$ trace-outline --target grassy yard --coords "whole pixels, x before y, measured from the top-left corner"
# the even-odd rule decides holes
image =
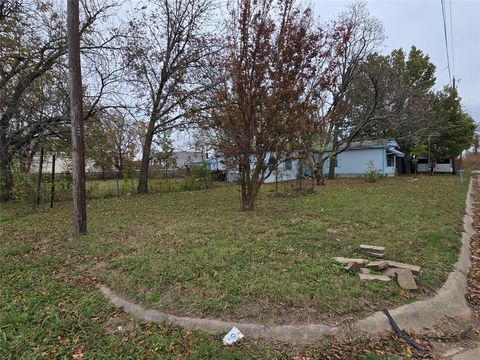
[[[467,184],[461,185],[457,176],[423,176],[413,183],[403,176],[367,184],[363,179],[337,180],[309,195],[296,195],[282,190],[276,195],[272,187],[264,187],[254,213],[239,212],[239,192],[237,186],[221,186],[210,190],[90,200],[88,206],[89,234],[79,239],[71,237],[71,206],[61,202],[52,210],[33,212],[16,204],[3,205],[0,215],[0,358],[68,357],[77,353],[96,359],[161,354],[166,357],[230,358],[253,357],[272,358],[286,355],[275,347],[246,342],[233,350],[223,348],[218,338],[171,327],[136,324],[127,332],[118,330],[117,324],[131,323],[108,305],[95,288],[102,282],[126,297],[151,307],[185,315],[277,323],[335,322],[347,316],[357,317],[386,306],[391,307],[430,294],[444,282],[457,257]],[[363,283],[332,260],[331,256],[360,256],[356,250],[361,243],[386,246],[389,259],[421,265],[423,269],[417,293],[402,291],[396,283]]]

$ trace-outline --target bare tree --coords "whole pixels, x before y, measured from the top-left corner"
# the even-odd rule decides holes
[[[65,19],[62,8],[52,1],[40,2],[26,1],[21,3],[0,22],[0,40],[2,44],[2,51],[0,55],[0,201],[9,200],[13,184],[11,172],[11,162],[13,158],[29,147],[34,139],[41,136],[60,120],[58,116],[47,116],[39,110],[35,116],[33,110],[45,108],[39,102],[39,89],[45,88],[60,71],[62,60],[67,52]],[[108,4],[104,5],[82,2],[84,13],[79,32],[83,39],[92,33],[94,24],[113,6]],[[26,108],[32,110],[31,117],[23,117]],[[33,97],[38,107],[31,106]]]
[[[293,153],[298,131],[296,120],[310,110],[309,104],[305,98],[306,83],[315,71],[314,61],[320,37],[314,29],[312,14],[309,8],[301,9],[293,5],[293,1],[287,0],[276,3],[265,1],[238,1],[230,6],[230,16],[227,22],[227,34],[225,38],[225,50],[217,63],[218,78],[213,100],[218,105],[207,124],[214,132],[217,148],[240,172],[242,210],[253,210],[256,196],[262,184],[281,161]]]
[[[126,61],[133,74],[132,81],[139,100],[138,106],[147,118],[146,129],[142,143],[142,158],[138,189],[139,194],[148,192],[148,173],[153,141],[157,134],[183,126],[188,115],[193,109],[187,105],[191,100],[206,88],[198,80],[206,64],[207,57],[211,51],[211,43],[206,33],[205,26],[208,16],[211,2],[207,0],[153,0],[142,4],[135,19],[131,21],[128,31],[132,35],[125,49]]]
[[[348,91],[351,83],[358,76],[362,63],[365,63],[369,55],[373,54],[384,41],[383,25],[376,19],[370,16],[365,3],[354,3],[331,24],[333,28],[330,45],[332,59],[330,66],[330,77],[333,81],[327,88],[329,95],[329,103],[325,112],[325,126],[322,130],[322,135],[321,139],[324,144],[330,144],[331,150],[329,154],[330,159],[328,177],[333,179],[335,172],[335,157],[340,148],[346,149],[359,131],[342,132],[342,128],[346,129],[344,122],[352,104],[352,99],[347,98]]]

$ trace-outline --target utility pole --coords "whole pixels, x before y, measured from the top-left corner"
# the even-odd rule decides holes
[[[71,127],[72,134],[73,194],[73,211],[74,233],[77,236],[86,234],[87,229],[86,214],[85,168],[83,112],[82,97],[82,85],[80,55],[79,13],[79,0],[68,0],[67,5],[67,26],[68,60],[70,87]]]

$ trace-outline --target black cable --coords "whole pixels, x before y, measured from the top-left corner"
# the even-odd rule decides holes
[[[392,328],[394,329],[395,333],[406,341],[412,346],[419,351],[425,354],[430,356],[431,352],[427,349],[418,344],[416,341],[404,333],[399,327],[387,309],[384,309],[383,311],[387,317]]]
[[[454,50],[453,31],[452,9],[452,0],[450,0],[450,4],[449,2],[450,8],[450,30],[451,46],[452,64],[452,72],[454,78],[455,76],[455,65]]]
[[[442,13],[444,32],[444,36],[446,48],[447,62],[448,71],[449,75],[450,84],[452,84],[452,80],[450,66],[449,52],[448,45],[447,28],[446,24],[445,5],[444,0],[440,0],[441,2],[442,9]]]

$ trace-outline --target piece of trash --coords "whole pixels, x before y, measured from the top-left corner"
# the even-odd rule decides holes
[[[237,341],[238,340],[243,338],[244,336],[237,327],[233,327],[225,336],[222,341],[224,345],[230,345]]]

